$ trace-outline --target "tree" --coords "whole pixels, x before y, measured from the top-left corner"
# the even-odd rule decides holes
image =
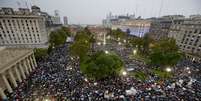
[[[89,57],[90,56],[86,57],[85,58],[82,62],[81,60],[80,67],[81,70],[87,77],[95,79],[101,79],[111,76],[115,76],[119,75],[121,70],[123,66],[123,61],[115,54],[107,54],[102,51],[101,51],[99,52],[98,52]]]
[[[90,45],[87,41],[83,40],[78,40],[80,41],[75,41],[70,47],[70,53],[75,56],[78,56],[82,61],[83,57],[85,57],[86,56],[90,49]]]
[[[42,59],[43,58],[48,54],[47,49],[43,48],[36,48],[38,49],[34,49],[34,52],[36,60]]]
[[[162,68],[169,66],[173,66],[182,58],[182,54],[179,52],[178,48],[174,39],[164,39],[160,41],[159,40],[158,44],[155,45],[152,49],[152,51],[149,57],[150,61],[150,64],[157,66],[164,67]]]
[[[77,56],[81,59],[83,59],[83,57],[85,57],[88,53],[89,52],[94,50],[94,46],[95,40],[94,35],[87,29],[89,28],[84,28],[86,29],[82,30],[76,34],[76,35],[74,39],[75,40],[73,44],[72,44],[70,48],[72,50],[70,50],[72,54],[72,55]]]
[[[142,38],[136,37],[137,38],[132,38],[130,41],[130,43],[133,45],[131,46],[135,46],[133,47],[138,49],[138,53],[142,54],[140,55],[148,56],[149,55],[150,47],[151,44],[155,42],[150,38],[148,34],[144,34],[146,35]]]
[[[54,31],[50,33],[50,37],[49,41],[51,45],[56,46],[60,45],[65,43],[68,36],[70,36],[70,33],[68,28],[66,27],[62,27],[62,28],[56,31]]]
[[[115,30],[109,30],[108,35],[110,35],[114,37],[116,39],[120,38],[121,39],[127,38],[126,37],[127,34],[120,29],[119,28]]]

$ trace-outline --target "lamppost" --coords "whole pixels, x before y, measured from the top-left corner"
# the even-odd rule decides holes
[[[166,70],[167,72],[171,72],[173,70],[171,68],[167,67]]]

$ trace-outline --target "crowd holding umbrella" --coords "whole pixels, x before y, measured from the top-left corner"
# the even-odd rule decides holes
[[[199,76],[192,74],[180,76],[176,76],[176,77],[170,80],[165,80],[162,82],[156,82],[154,76],[149,79],[145,81],[140,81],[128,75],[123,76],[119,77],[110,77],[103,79],[95,81],[94,80],[90,80],[84,76],[81,72],[79,68],[79,60],[69,55],[69,44],[64,45],[56,48],[50,53],[46,59],[38,61],[38,67],[35,71],[31,73],[29,77],[21,83],[19,85],[12,94],[9,94],[8,100],[21,100],[21,99],[29,101],[62,101],[184,101],[200,101],[201,97],[201,83],[199,80]],[[179,73],[184,71],[184,69],[178,67],[185,67],[190,66],[193,68],[200,69],[201,65],[197,63],[186,62],[186,60],[181,62],[177,65]],[[144,68],[138,68],[138,69],[144,70]],[[132,62],[137,62],[136,60]]]

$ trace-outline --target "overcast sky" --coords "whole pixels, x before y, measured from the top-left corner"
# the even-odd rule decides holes
[[[102,19],[105,18],[107,13],[111,12],[114,14],[122,14],[126,15],[128,13],[133,14],[134,12],[136,16],[141,16],[144,18],[152,17],[157,16],[176,14],[182,14],[186,16],[188,16],[192,14],[201,14],[201,0],[0,0],[0,7],[11,7],[16,8],[20,6],[22,7],[26,7],[26,5],[25,1],[27,1],[28,8],[31,5],[37,5],[44,11],[48,12],[48,13],[53,15],[54,14],[54,10],[59,10],[59,14],[63,19],[63,16],[67,16],[69,20],[69,23],[74,24],[100,24],[102,23]],[[161,9],[161,14],[160,11],[160,7]],[[17,3],[17,1],[19,2],[21,3]]]

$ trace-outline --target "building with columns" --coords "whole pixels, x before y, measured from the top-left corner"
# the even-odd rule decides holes
[[[34,54],[32,49],[16,48],[10,48],[0,47],[0,82],[0,100],[7,99],[6,92],[12,93],[14,88],[16,88],[20,82],[21,82],[26,79],[29,75],[37,66],[37,64],[35,59]]]
[[[39,48],[48,47],[48,34],[46,26],[46,18],[40,14],[36,14],[34,9],[32,13],[29,9],[23,8],[19,8],[19,10],[17,11],[15,11],[11,8],[4,8],[0,9],[0,46],[14,47]]]

